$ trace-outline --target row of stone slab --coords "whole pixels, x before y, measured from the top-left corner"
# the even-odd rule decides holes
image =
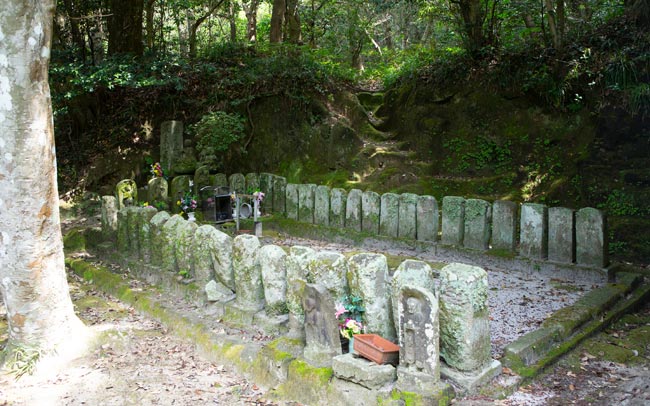
[[[374,191],[349,190],[311,184],[288,184],[285,178],[267,173],[232,174],[229,178],[224,174],[211,175],[206,167],[200,167],[192,177],[188,175],[172,178],[171,195],[175,196],[191,190],[191,180],[197,191],[209,185],[226,185],[227,189],[240,193],[259,189],[266,195],[261,207],[264,212],[275,212],[297,221],[336,228],[343,228],[374,235],[438,242],[439,233],[442,244],[478,250],[494,249],[517,253],[523,257],[569,264],[574,263],[589,267],[602,268],[608,266],[608,236],[606,215],[601,211],[593,208],[573,209],[530,203],[520,205],[509,201],[497,201],[490,203],[484,200],[449,196],[443,198],[441,211],[435,197],[408,193],[401,194],[387,193],[380,195]],[[150,181],[148,188],[149,201],[166,198],[160,191],[167,191],[166,182],[162,177]],[[118,205],[123,199],[118,185]]]
[[[489,320],[487,302],[488,284],[486,272],[480,268],[462,264],[449,264],[438,274],[424,261],[405,260],[391,277],[384,254],[362,253],[346,258],[343,254],[330,251],[316,251],[308,247],[294,246],[287,250],[275,245],[262,245],[256,236],[240,235],[233,238],[209,225],[199,226],[176,215],[146,207],[127,207],[117,212],[117,248],[123,253],[165,271],[184,272],[206,290],[209,300],[224,303],[228,309],[223,316],[226,321],[234,313],[239,321],[242,313],[259,314],[288,322],[289,333],[306,339],[305,358],[316,366],[329,366],[333,356],[340,354],[334,302],[352,294],[362,299],[366,332],[399,342],[402,362],[398,374],[406,386],[415,391],[418,382],[436,383],[440,376],[440,356],[444,359],[448,368],[462,374],[466,379],[484,377],[486,372],[498,373],[499,364],[490,359]],[[115,202],[113,197],[103,197],[103,218],[108,216]],[[103,220],[104,232],[110,237],[112,230]]]

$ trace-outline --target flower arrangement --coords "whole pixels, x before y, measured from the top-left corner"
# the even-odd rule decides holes
[[[341,303],[337,303],[335,315],[339,323],[339,331],[342,337],[349,339],[353,337],[353,335],[362,333],[364,330],[364,326],[362,323],[362,315],[365,310],[362,305],[362,298],[355,296],[346,296]]]
[[[159,177],[165,177],[164,171],[160,163],[158,162],[157,162],[153,164],[152,163],[150,171],[154,178]]]
[[[252,194],[254,199],[255,200],[259,203],[260,203],[264,200],[265,194],[266,193],[264,193],[258,189]]]
[[[181,210],[185,213],[189,213],[195,211],[198,205],[197,201],[195,196],[188,191],[177,201],[177,205],[180,206]]]

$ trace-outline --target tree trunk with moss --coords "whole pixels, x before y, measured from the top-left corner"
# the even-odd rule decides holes
[[[8,340],[5,355],[16,356],[29,364],[37,359],[39,355],[62,349],[83,331],[83,326],[74,313],[66,278],[60,225],[52,114],[48,77],[54,0],[4,0],[0,6],[0,289],[7,312]]]

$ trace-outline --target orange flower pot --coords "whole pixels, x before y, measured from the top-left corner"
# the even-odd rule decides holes
[[[388,364],[397,365],[399,360],[399,346],[375,334],[358,334],[354,336],[354,344],[353,346],[356,353],[378,364]]]

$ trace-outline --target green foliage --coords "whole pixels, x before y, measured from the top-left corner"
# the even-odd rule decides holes
[[[620,189],[616,189],[607,195],[605,201],[597,205],[597,208],[605,210],[611,215],[618,216],[633,216],[641,214],[641,210],[636,203],[634,195]]]
[[[236,114],[230,114],[223,111],[216,111],[211,113],[204,115],[199,122],[191,126],[190,129],[197,140],[197,149],[201,161],[216,169],[220,168],[223,162],[221,158],[230,149],[233,144],[242,140],[244,136],[244,118]]]
[[[37,348],[22,345],[20,346],[15,346],[9,349],[5,349],[4,358],[4,362],[5,368],[7,368],[10,374],[14,375],[16,380],[20,379],[23,375],[27,374],[32,375],[38,362],[42,355],[42,352]]]

